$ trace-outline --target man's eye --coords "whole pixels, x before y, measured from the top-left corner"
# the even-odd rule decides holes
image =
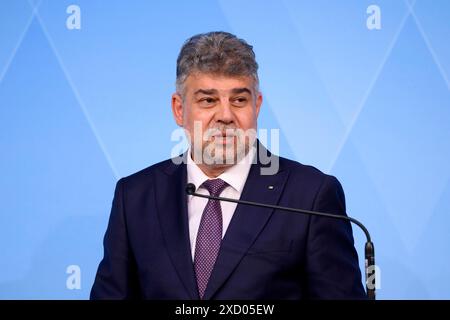
[[[200,102],[204,102],[208,104],[214,103],[215,101],[215,99],[211,98],[204,98],[200,100]]]
[[[247,99],[243,97],[239,97],[239,98],[234,99],[235,103],[240,104],[245,104],[247,101]]]

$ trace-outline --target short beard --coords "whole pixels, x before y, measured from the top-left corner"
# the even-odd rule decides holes
[[[216,167],[231,166],[239,162],[248,154],[250,146],[254,143],[255,139],[253,133],[249,136],[241,129],[228,128],[228,130],[221,130],[217,128],[211,128],[213,129],[208,129],[205,135],[205,139],[207,142],[203,145],[194,144],[193,148],[194,154],[202,155],[201,163],[210,166]],[[219,132],[225,132],[231,136],[227,139],[232,139],[231,143],[222,144],[222,140],[226,138],[219,136],[214,136]],[[210,139],[214,137],[212,141]]]
[[[240,141],[239,137],[233,138],[233,143],[228,144],[224,145],[221,142],[222,138],[216,138],[217,142],[215,141],[209,142],[205,147],[203,153],[203,160],[206,165],[232,165],[237,163],[244,158],[248,151],[248,147],[245,143],[245,141]],[[235,143],[234,140],[238,140]]]

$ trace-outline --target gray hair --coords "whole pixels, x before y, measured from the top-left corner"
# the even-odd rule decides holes
[[[177,60],[176,79],[176,89],[179,94],[184,95],[184,83],[187,77],[191,74],[197,72],[219,75],[232,76],[251,76],[254,80],[256,93],[259,89],[259,81],[257,72],[258,68],[253,47],[243,40],[230,33],[218,31],[195,35],[187,40],[186,40],[181,49]]]

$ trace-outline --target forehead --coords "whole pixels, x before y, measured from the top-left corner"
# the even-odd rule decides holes
[[[191,94],[200,89],[211,90],[216,90],[220,93],[228,93],[232,90],[238,88],[248,88],[252,93],[254,90],[254,81],[252,77],[248,76],[231,77],[231,76],[218,75],[201,73],[195,73],[190,75],[186,78],[185,85],[186,91]]]

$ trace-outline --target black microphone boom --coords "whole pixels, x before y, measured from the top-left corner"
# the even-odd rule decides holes
[[[347,216],[328,213],[306,210],[274,205],[267,204],[243,200],[199,194],[195,192],[196,188],[194,184],[188,183],[186,187],[186,193],[190,195],[210,199],[247,205],[293,212],[318,216],[331,218],[350,221],[360,227],[365,234],[366,238],[365,251],[365,264],[366,288],[368,299],[375,300],[375,260],[374,247],[369,233],[366,227],[362,223],[355,219]],[[374,281],[369,285],[369,275]]]

